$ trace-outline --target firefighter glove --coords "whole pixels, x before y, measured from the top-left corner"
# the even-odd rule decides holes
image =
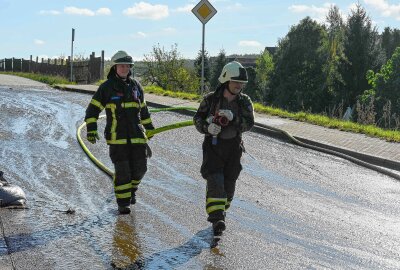
[[[88,131],[87,134],[87,139],[90,143],[94,144],[97,142],[95,141],[100,139],[98,134],[97,130],[93,130],[95,131]]]
[[[234,120],[233,119],[233,114],[231,110],[219,110],[218,115],[224,117],[225,117],[230,121]]]
[[[206,120],[207,123],[210,124],[213,122],[214,116],[210,115],[212,116],[207,117]]]
[[[221,131],[221,126],[218,125],[214,123],[211,123],[208,127],[208,133],[209,133],[214,136],[218,135]]]

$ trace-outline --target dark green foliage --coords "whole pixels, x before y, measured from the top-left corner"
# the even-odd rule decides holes
[[[375,73],[370,70],[367,76],[369,83],[372,87],[372,89],[364,93],[363,97],[368,96],[375,96],[378,118],[384,117],[384,114],[390,114],[386,116],[390,118],[394,115],[395,118],[400,116],[400,51],[400,47],[398,47],[393,54],[393,56],[388,60],[386,64],[382,66],[379,72]],[[386,112],[384,111],[386,105]],[[389,128],[390,126],[390,120],[389,122]]]
[[[264,103],[270,103],[271,99],[270,92],[270,86],[271,76],[274,70],[274,66],[273,59],[270,53],[266,49],[259,57],[256,61],[256,69],[255,67],[256,75],[255,82],[257,90],[257,95],[253,99],[256,101]]]
[[[205,49],[204,51],[204,85],[205,89],[206,87],[208,88],[210,84],[210,56],[209,58],[208,53]],[[201,50],[200,50],[195,60],[194,61],[194,67],[196,75],[201,79],[202,63],[202,55]],[[198,93],[201,93],[201,89],[199,89]],[[200,82],[200,87],[201,85],[201,80]]]
[[[254,101],[258,101],[263,98],[262,97],[259,92],[258,87],[258,86],[256,83],[256,73],[255,69],[251,67],[247,67],[246,69],[248,77],[248,82],[243,90],[245,94],[249,95],[252,100]]]
[[[383,34],[382,32],[381,41],[383,50],[385,51],[386,57],[388,59],[392,57],[392,55],[397,47],[400,47],[400,30],[398,29],[392,29],[389,27],[385,27]]]
[[[341,72],[345,82],[347,92],[345,96],[345,104],[355,104],[358,96],[368,89],[368,82],[366,78],[366,72],[370,69],[377,71],[385,61],[384,53],[381,49],[379,43],[379,38],[376,27],[372,27],[371,19],[367,16],[366,11],[359,5],[357,5],[356,9],[352,11],[346,26],[344,52],[349,62],[343,65]]]
[[[340,67],[346,63],[347,63],[347,59],[344,53],[344,37],[345,27],[341,16],[339,10],[337,6],[332,6],[330,10],[326,19],[328,24],[327,32],[328,34],[328,56],[326,64],[324,70],[326,74],[326,82],[327,90],[330,96],[332,96],[332,106],[336,105],[340,103],[344,100],[347,93],[345,87],[345,83],[342,75],[340,72]]]
[[[225,51],[223,50],[221,50],[217,57],[213,62],[211,65],[211,70],[210,87],[212,91],[216,89],[219,84],[219,83],[218,79],[223,68],[227,63]]]
[[[274,57],[275,71],[272,84],[273,90],[271,97],[275,105],[292,111],[307,110],[314,112],[321,112],[329,102],[326,91],[325,76],[323,72],[324,67],[328,55],[327,48],[327,33],[323,26],[312,20],[308,16],[297,25],[292,27],[286,37],[279,42],[279,47]]]
[[[205,82],[209,82],[210,80],[210,64],[208,52],[205,49],[204,54],[204,80]],[[194,62],[194,64],[196,75],[200,78],[201,78],[202,72],[202,51],[200,50]]]

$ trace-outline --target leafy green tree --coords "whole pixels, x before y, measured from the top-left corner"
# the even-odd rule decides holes
[[[144,84],[154,84],[166,90],[179,91],[185,91],[192,92],[197,91],[199,84],[199,78],[193,73],[184,68],[184,60],[177,51],[177,45],[171,46],[171,51],[167,51],[159,45],[153,47],[153,51],[149,55],[145,55],[143,63],[144,63],[145,67],[142,78]]]
[[[271,99],[270,94],[270,83],[272,74],[274,70],[274,66],[273,59],[270,53],[266,49],[256,61],[256,66],[255,70],[256,74],[255,83],[258,90],[257,95],[253,98],[257,101],[266,102],[268,103]]]
[[[397,114],[398,118],[400,115],[400,51],[400,47],[398,47],[393,54],[386,64],[382,66],[379,72],[375,73],[371,70],[368,71],[367,76],[368,81],[372,88],[370,91],[366,91],[365,95],[374,95],[377,103],[378,112],[378,118],[382,116],[383,112],[382,109],[389,101],[391,105],[391,111]]]
[[[216,58],[211,64],[211,69],[210,88],[213,90],[215,90],[219,84],[219,83],[218,79],[223,68],[226,64],[227,62],[226,55],[224,50],[221,50]]]
[[[278,49],[274,57],[275,70],[272,81],[272,89],[271,96],[275,105],[294,111],[305,110],[309,110],[313,112],[321,112],[329,102],[329,98],[327,94],[325,82],[326,76],[322,71],[326,62],[328,53],[327,48],[327,34],[325,28],[307,16],[297,26],[292,26],[286,37],[279,41]]]
[[[367,79],[366,78],[366,72],[370,69],[377,72],[385,61],[384,53],[381,49],[379,43],[379,37],[376,27],[373,27],[371,20],[367,15],[365,10],[358,4],[349,17],[346,26],[344,52],[349,62],[343,66],[341,73],[344,79],[347,88],[346,103],[355,104],[358,96],[362,94],[365,90],[369,88]]]
[[[245,87],[244,86],[243,92],[250,96],[250,98],[254,101],[259,101],[263,98],[262,97],[259,92],[256,82],[256,70],[252,67],[247,67],[246,69],[248,77],[248,82]]]

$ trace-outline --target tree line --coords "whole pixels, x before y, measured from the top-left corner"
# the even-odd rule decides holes
[[[345,21],[336,6],[331,6],[324,23],[318,23],[307,16],[296,25],[292,26],[286,36],[279,40],[276,52],[272,54],[266,50],[258,55],[255,68],[247,67],[249,81],[244,90],[254,101],[267,105],[281,108],[292,112],[303,111],[327,115],[333,117],[342,118],[346,109],[350,108],[352,112],[352,120],[365,124],[375,124],[382,127],[396,129],[400,128],[400,30],[387,27],[380,34],[362,6],[358,4],[351,12]],[[202,56],[200,51],[194,62],[194,67],[188,66],[186,61],[179,55],[176,43],[169,51],[154,45],[152,52],[145,56],[142,78],[145,84],[155,84],[165,89],[200,93],[200,84]],[[216,57],[210,57],[206,51],[204,59],[204,71],[206,87],[211,92],[218,86],[218,77],[227,60],[226,53],[222,49]]]

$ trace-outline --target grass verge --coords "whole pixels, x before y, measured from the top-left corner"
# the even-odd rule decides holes
[[[338,130],[364,134],[369,136],[383,139],[392,142],[400,142],[400,131],[394,130],[388,130],[377,127],[373,125],[364,125],[316,114],[312,114],[304,112],[297,112],[295,113],[286,111],[281,109],[263,105],[258,103],[254,103],[254,110],[259,113],[271,115],[309,123],[329,128],[340,129]],[[163,89],[156,86],[145,86],[145,92],[153,94],[194,101],[201,101],[201,96],[197,94],[184,92],[177,92]],[[0,74],[6,74],[19,76],[42,82],[52,86],[56,84],[76,84],[70,82],[66,79],[61,77],[36,74],[30,73],[0,72]],[[99,81],[96,85],[100,85]]]

